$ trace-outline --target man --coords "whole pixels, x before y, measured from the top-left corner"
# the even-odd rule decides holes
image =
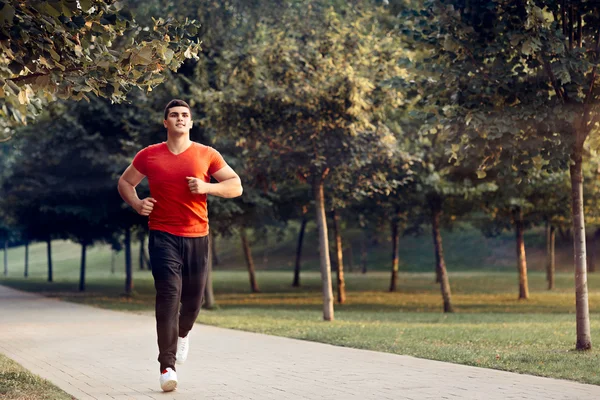
[[[149,217],[149,250],[156,291],[156,301],[155,305],[160,367],[160,384],[163,391],[171,391],[177,388],[176,362],[180,364],[186,360],[189,347],[189,334],[201,307],[207,279],[207,266],[209,246],[208,237],[209,232],[206,201],[208,194],[228,198],[240,196],[243,191],[240,178],[226,163],[220,153],[210,147],[191,141],[189,132],[192,125],[191,109],[185,101],[175,99],[169,102],[164,111],[164,126],[167,130],[167,141],[147,147],[137,153],[132,163],[121,176],[118,183],[118,189],[122,198],[141,215]],[[139,199],[135,189],[144,177],[148,178],[151,197]],[[214,177],[219,183],[210,183],[210,176]]]

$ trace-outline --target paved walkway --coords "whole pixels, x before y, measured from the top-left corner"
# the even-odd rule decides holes
[[[189,358],[186,363],[178,368],[179,386],[176,392],[164,393],[159,390],[154,317],[106,310],[50,299],[0,286],[0,351],[33,372],[51,381],[78,399],[171,399],[186,400],[215,399],[230,400],[361,399],[477,399],[600,399],[600,386],[596,386],[451,364],[383,353],[353,349],[199,325],[194,328]]]

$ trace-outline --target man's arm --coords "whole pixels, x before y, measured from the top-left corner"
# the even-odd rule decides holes
[[[119,193],[125,202],[135,209],[140,215],[147,216],[151,213],[156,200],[150,197],[141,200],[138,196],[135,187],[142,181],[145,176],[142,174],[131,164],[124,172],[119,179],[118,184],[118,189]]]
[[[240,178],[231,167],[226,166],[211,175],[219,182],[217,183],[208,183],[198,178],[192,177],[186,177],[191,192],[198,194],[207,194],[227,198],[234,198],[242,195],[243,190]]]

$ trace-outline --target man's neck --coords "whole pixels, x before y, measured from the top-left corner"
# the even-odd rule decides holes
[[[192,142],[189,137],[189,133],[184,135],[168,135],[167,141],[166,143],[170,151],[175,154],[179,154],[183,152],[188,149]]]

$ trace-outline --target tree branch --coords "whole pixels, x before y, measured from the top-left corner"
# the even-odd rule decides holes
[[[45,72],[39,72],[30,74],[7,78],[7,80],[10,80],[16,83],[19,82],[37,78],[38,77],[50,75],[53,71],[59,71],[63,74],[73,72],[79,71],[83,71],[83,68],[79,67],[80,68],[73,68],[65,69],[64,71],[57,68],[44,71]]]
[[[562,21],[562,28],[563,34],[566,38],[567,34],[566,15],[566,0],[563,0],[562,3],[561,9]]]
[[[580,10],[578,10],[577,15],[578,13],[577,17],[578,21],[577,20],[578,26],[578,47],[581,48],[582,46],[583,31],[582,22],[582,15]]]
[[[547,73],[551,81],[553,87],[557,95],[563,104],[565,104],[565,98],[559,85],[553,73],[550,65],[548,61],[541,55],[542,62]]]
[[[592,94],[597,74],[597,67],[595,64],[591,73],[591,77],[588,91],[587,91],[585,100],[584,101],[584,109],[582,121],[580,130],[577,134],[577,138],[582,140],[581,145],[584,142],[590,129],[586,129],[588,126],[588,121],[590,117],[591,107],[591,102]],[[596,34],[595,53],[594,58],[597,63],[600,50],[600,27]],[[584,136],[580,139],[580,134]],[[591,123],[589,127],[593,126]]]
[[[571,4],[569,7],[569,23],[568,27],[569,45],[569,49],[573,51],[574,28],[573,30],[574,22],[573,7]]]

